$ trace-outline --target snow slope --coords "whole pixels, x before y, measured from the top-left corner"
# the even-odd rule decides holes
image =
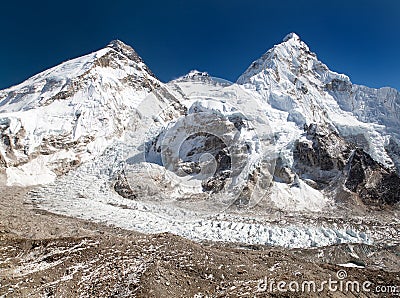
[[[390,131],[399,123],[399,107],[400,101],[399,93],[391,89],[385,92],[386,88],[380,91],[357,86],[353,87],[348,76],[330,71],[295,33],[291,33],[284,38],[283,42],[275,46],[252,64],[238,79],[237,83],[243,85],[247,91],[261,96],[270,109],[281,111],[285,113],[286,121],[293,122],[301,129],[305,124],[316,123],[327,126],[338,131],[343,137],[360,135],[368,144],[367,152],[376,160],[388,167],[393,167],[394,163],[385,150],[385,144],[388,144],[390,137],[387,132],[387,127]],[[380,112],[375,110],[377,97],[384,102],[387,94],[393,98],[385,107],[381,105]],[[349,109],[349,101],[356,101],[358,106],[354,105]],[[385,113],[392,116],[386,120],[381,116]],[[347,93],[343,95],[343,91],[338,91],[346,88]],[[364,106],[369,106],[365,110]],[[373,115],[379,113],[379,116]]]
[[[159,87],[160,83],[132,49],[119,41],[114,41],[105,48],[82,57],[71,60],[37,75],[18,85],[0,92],[0,131],[5,141],[0,146],[0,159],[7,168],[8,184],[31,185],[54,181],[56,171],[67,165],[74,166],[98,155],[109,145],[110,141],[122,134],[135,112],[135,107],[154,89]],[[44,153],[47,158],[40,158]],[[36,169],[32,173],[29,169]]]

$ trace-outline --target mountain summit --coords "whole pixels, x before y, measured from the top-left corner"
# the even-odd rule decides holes
[[[290,41],[288,40],[292,39],[296,41],[300,41],[300,38],[296,33],[292,32],[288,34],[284,37],[283,42]]]
[[[128,57],[133,60],[137,59],[139,57],[137,54],[132,47],[119,40],[112,40],[107,46]],[[142,62],[140,58],[139,58],[141,63]]]
[[[112,40],[107,46],[107,47],[112,49],[119,53],[138,64],[141,68],[142,68],[149,74],[154,77],[156,77],[155,76],[147,66],[142,59],[136,52],[132,47],[119,40]]]

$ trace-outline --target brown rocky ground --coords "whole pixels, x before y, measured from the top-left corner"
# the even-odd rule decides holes
[[[171,234],[145,235],[71,218],[51,214],[37,209],[29,203],[25,203],[22,198],[27,189],[0,187],[0,297],[380,297],[391,297],[399,294],[378,294],[375,286],[400,286],[400,249],[396,247],[375,247],[364,245],[341,245],[324,248],[303,250],[297,249],[289,250],[259,246],[242,246],[234,244],[208,243],[196,243]],[[344,269],[348,275],[343,281],[371,282],[370,292],[342,291],[328,291],[326,284],[323,293],[311,292],[278,292],[276,285],[277,281],[296,282],[300,285],[305,281],[315,281],[318,287],[322,281],[329,280],[338,281],[337,272]],[[345,268],[335,264],[350,262],[355,252],[359,256],[357,263],[364,264],[366,268]],[[275,284],[275,292],[270,292],[268,287],[273,280]],[[267,289],[261,281],[267,280]]]

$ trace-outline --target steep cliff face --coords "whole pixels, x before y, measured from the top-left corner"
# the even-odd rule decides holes
[[[314,182],[317,189],[323,189],[331,185],[331,183],[344,173],[344,170],[354,145],[348,143],[334,131],[332,131],[328,128],[319,126],[315,124],[305,126],[305,136],[299,139],[296,143],[293,153],[293,157],[295,162],[294,167],[294,171],[298,174],[300,178],[310,180]]]
[[[400,179],[398,174],[392,169],[387,169],[381,164],[373,160],[369,154],[355,144],[347,141],[335,133],[326,129],[322,129],[315,125],[311,125],[305,128],[307,137],[299,139],[296,143],[293,155],[295,162],[293,172],[314,188],[323,191],[332,191],[332,189],[340,189],[344,186],[346,190],[355,193],[365,205],[383,208],[388,205],[394,205],[400,202],[400,196],[399,191]],[[334,199],[339,199],[344,195],[341,193],[339,198]]]
[[[378,89],[352,84],[347,81],[335,81],[328,85],[328,90],[335,98],[342,109],[350,112],[357,117],[357,119],[363,122],[380,124],[385,126],[385,130],[389,133],[399,137],[398,128],[400,124],[400,92],[392,88],[386,87]]]
[[[387,170],[375,161],[366,153],[360,149],[356,149],[352,154],[349,161],[349,168],[345,185],[348,189],[358,194],[359,196],[366,205],[371,205],[381,207],[385,205],[393,205],[400,202],[400,179],[397,173]]]

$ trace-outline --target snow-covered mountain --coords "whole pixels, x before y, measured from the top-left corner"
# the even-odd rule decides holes
[[[251,64],[235,83],[213,77],[205,72],[194,71],[169,83],[162,83],[156,78],[132,48],[119,41],[113,41],[105,48],[91,54],[69,61],[37,75],[18,85],[0,92],[0,167],[5,172],[8,185],[43,185],[29,194],[40,207],[54,212],[105,222],[126,228],[149,232],[169,231],[192,238],[296,246],[326,245],[341,242],[371,242],[386,237],[373,230],[375,223],[361,221],[364,210],[373,208],[389,210],[397,216],[400,193],[400,137],[398,130],[400,119],[400,92],[390,88],[373,89],[352,84],[347,76],[329,70],[296,34],[290,33],[284,40]],[[320,221],[320,228],[314,225],[315,212],[327,218],[340,217],[332,221]],[[280,223],[276,214],[283,211],[290,216],[285,226]],[[303,223],[292,220],[294,214],[306,216]]]
[[[327,191],[329,185],[329,195],[337,196],[339,190],[342,196],[344,191],[358,189],[357,194],[366,201],[376,200],[382,202],[398,202],[398,179],[391,180],[396,167],[398,175],[398,161],[400,94],[397,90],[389,88],[375,89],[353,85],[347,76],[330,71],[294,32],[285,37],[282,43],[275,46],[252,64],[237,81],[249,92],[261,98],[270,117],[274,123],[275,133],[285,152],[280,154],[278,172],[283,169],[286,182],[290,182],[294,178],[287,178],[288,172],[290,177],[299,177],[314,188]],[[356,186],[342,189],[341,185],[352,176],[355,161],[353,157],[356,148],[362,148],[361,154],[378,162],[373,166],[379,169],[379,175],[364,164],[357,175],[364,176]],[[370,194],[370,188],[389,188],[385,184],[395,184],[388,189],[392,194],[382,190]],[[294,128],[297,132],[289,130],[288,122],[296,124]],[[332,183],[338,186],[332,189]],[[357,188],[361,183],[365,186]]]
[[[57,174],[61,174],[94,157],[103,152],[112,140],[121,136],[135,113],[135,108],[152,90],[159,88],[161,84],[155,77],[132,48],[119,41],[112,41],[107,47],[85,56],[68,61],[41,73],[16,86],[0,91],[0,130],[3,142],[0,146],[0,163],[7,172],[8,184],[19,184],[26,185],[47,183],[53,181]]]
[[[311,52],[306,44],[295,34],[291,33],[285,38],[281,44],[277,45],[253,63],[237,81],[247,89],[261,95],[264,100],[275,110],[286,112],[286,120],[296,123],[297,127],[301,128],[306,124],[316,123],[330,127],[334,126],[339,134],[345,137],[349,136],[362,135],[369,147],[367,151],[377,160],[389,167],[393,164],[385,150],[384,146],[387,141],[383,135],[380,139],[376,132],[396,131],[399,119],[399,92],[393,89],[385,88],[378,90],[352,85],[349,78],[345,75],[330,71],[327,66],[318,60],[315,54]]]

